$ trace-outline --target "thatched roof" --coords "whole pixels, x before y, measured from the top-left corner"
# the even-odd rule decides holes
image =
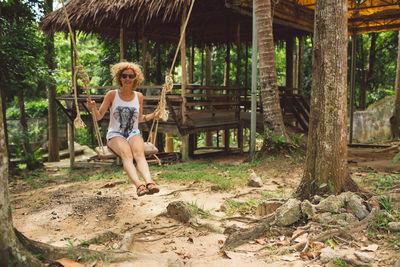
[[[371,32],[376,32],[394,30],[400,30],[400,0],[348,0],[348,19],[349,35],[354,33],[359,34]],[[289,0],[295,2],[299,5],[313,11],[315,7],[315,0]]]
[[[359,34],[371,32],[376,32],[394,30],[400,30],[400,0],[348,0],[348,30],[349,34]],[[291,23],[295,28],[304,27],[306,30],[313,29],[313,14],[310,18],[310,11],[312,15],[315,8],[315,0],[272,0],[271,3],[276,3],[274,15],[274,20],[283,20],[283,23]],[[244,9],[252,9],[252,0],[226,0],[228,4]]]
[[[187,13],[191,0],[71,0],[66,6],[73,29],[80,31],[118,37],[120,26],[124,28],[125,36],[132,39],[145,37],[158,42],[170,42],[177,43],[180,35],[181,15]],[[252,0],[196,0],[189,22],[186,34],[196,45],[211,44],[217,44],[235,41],[237,34],[238,24],[240,24],[240,37],[242,41],[250,41],[252,32],[251,20]],[[349,17],[348,21],[349,27],[349,34],[373,32],[400,29],[400,9],[398,0],[349,0]],[[277,4],[273,6],[274,18],[274,39],[280,39],[309,33],[313,31],[315,0],[280,0],[272,2]],[[40,23],[40,28],[47,33],[53,33],[59,31],[68,31],[62,8],[45,16]]]
[[[66,5],[68,14],[73,28],[88,33],[96,33],[118,37],[121,25],[128,38],[140,38],[144,36],[151,40],[162,42],[178,42],[182,14],[187,13],[191,0],[72,0]],[[240,37],[242,41],[250,41],[252,32],[251,10],[230,8],[227,0],[196,0],[189,22],[186,33],[197,45],[231,42],[236,40],[238,25],[240,23]],[[57,31],[68,31],[63,11],[60,9],[45,16],[40,23],[40,28],[47,33],[53,33]],[[308,31],[312,31],[312,25],[307,22],[307,27],[301,27],[293,28],[294,25],[303,26],[294,20],[291,25],[274,23],[274,35],[276,39],[283,38],[288,35],[292,36],[302,34]],[[312,19],[312,12],[308,12],[308,20]],[[297,18],[291,16],[292,20]]]

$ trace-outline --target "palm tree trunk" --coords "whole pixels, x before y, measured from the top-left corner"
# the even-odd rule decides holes
[[[256,19],[257,35],[259,50],[260,85],[263,114],[264,127],[266,131],[264,138],[264,148],[270,149],[272,144],[274,144],[276,140],[286,140],[289,144],[291,141],[287,134],[283,120],[282,112],[279,99],[277,79],[275,54],[273,37],[271,7],[271,0],[254,0]]]

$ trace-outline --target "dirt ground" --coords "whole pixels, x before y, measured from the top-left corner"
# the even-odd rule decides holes
[[[10,195],[14,226],[29,238],[57,246],[71,246],[86,245],[96,238],[101,241],[87,246],[91,249],[97,250],[116,249],[122,246],[130,251],[173,256],[178,258],[187,266],[324,266],[317,260],[306,261],[300,258],[299,253],[267,256],[265,243],[258,241],[250,242],[232,251],[224,252],[220,250],[227,236],[221,232],[212,232],[202,229],[197,229],[161,215],[166,212],[166,208],[169,203],[179,200],[189,203],[194,203],[203,210],[211,211],[212,217],[207,219],[198,219],[213,225],[217,228],[223,228],[227,225],[247,226],[243,223],[221,219],[230,217],[220,209],[225,200],[246,201],[250,199],[260,199],[267,193],[288,197],[293,193],[299,183],[303,172],[302,168],[304,157],[295,163],[288,155],[287,161],[281,158],[266,160],[251,168],[264,180],[261,188],[242,187],[227,191],[212,191],[212,184],[192,182],[164,182],[160,184],[161,191],[157,194],[137,197],[135,188],[122,177],[111,180],[100,179],[65,183],[69,175],[67,170],[47,170],[47,178],[37,189],[27,182],[11,178]],[[391,174],[400,172],[400,163],[394,164],[390,162],[398,150],[393,147],[389,149],[363,148],[350,148],[348,160],[353,179],[360,181],[369,173]],[[358,233],[355,239],[358,247],[367,246],[371,244],[379,244],[379,249],[368,253],[376,259],[375,266],[392,266],[394,260],[399,258],[399,254],[363,233]],[[227,157],[216,157],[215,162],[237,165],[247,164],[245,155],[234,155]],[[107,266],[139,266],[139,263],[112,262]],[[83,168],[81,173],[102,173],[103,168]],[[157,266],[150,262],[140,262],[140,266]],[[256,218],[254,210],[245,216]],[[156,177],[161,173],[153,170],[152,174]],[[281,242],[287,237],[281,236]]]

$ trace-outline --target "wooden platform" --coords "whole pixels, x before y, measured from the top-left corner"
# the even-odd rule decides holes
[[[189,155],[193,156],[197,146],[196,137],[198,133],[224,131],[226,142],[223,149],[226,153],[230,150],[229,143],[229,130],[237,130],[238,149],[243,150],[243,128],[250,128],[251,120],[250,121],[251,114],[248,109],[250,99],[248,96],[249,89],[232,86],[209,86],[187,85],[186,90],[186,94],[181,95],[181,85],[174,85],[173,93],[167,95],[167,105],[169,113],[169,117],[167,121],[159,121],[158,133],[163,133],[174,134],[182,137],[189,136]],[[282,105],[286,121],[295,120],[306,130],[308,126],[308,111],[297,109],[306,109],[303,105],[303,100],[293,93],[293,89],[289,87],[281,96]],[[143,114],[149,114],[155,110],[159,102],[162,86],[143,86],[137,89],[142,92],[144,96],[143,101]],[[76,116],[76,111],[73,94],[66,94],[56,98],[58,104],[64,112],[71,124]],[[78,103],[83,121],[89,126],[93,124],[92,119],[86,104],[87,96],[81,90],[78,95]],[[92,100],[95,100],[99,107],[107,91],[118,88],[113,86],[107,86],[103,87],[90,87]],[[258,105],[256,117],[257,124],[256,125],[257,132],[264,133],[263,118],[261,112],[260,101],[258,101]],[[149,132],[152,122],[140,123],[140,130],[144,132]],[[107,112],[103,119],[97,123],[101,126],[108,127],[109,115]]]

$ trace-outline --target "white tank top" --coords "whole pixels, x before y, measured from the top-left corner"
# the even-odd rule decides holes
[[[110,119],[107,136],[107,140],[117,135],[121,135],[126,138],[133,132],[138,130],[138,120],[140,105],[138,99],[138,95],[135,91],[133,100],[127,102],[122,100],[119,96],[118,90],[116,90],[115,98],[111,106],[110,111]]]

